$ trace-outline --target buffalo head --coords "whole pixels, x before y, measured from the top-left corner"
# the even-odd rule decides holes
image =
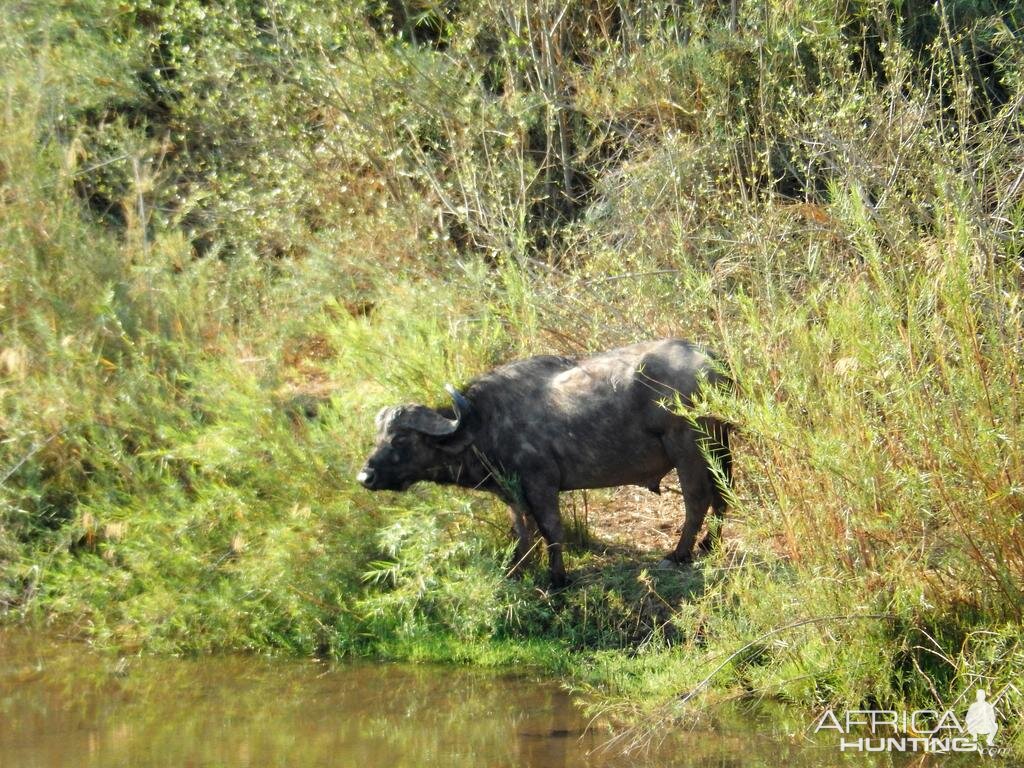
[[[355,478],[368,490],[387,490],[402,491],[419,480],[436,480],[453,461],[453,456],[461,452],[472,439],[470,423],[474,415],[471,404],[461,393],[449,384],[445,387],[452,400],[452,417],[423,405],[402,405],[382,409],[376,417],[377,437],[375,449]]]

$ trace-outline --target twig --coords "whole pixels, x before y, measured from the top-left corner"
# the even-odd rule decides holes
[[[625,273],[581,281],[580,285],[585,286],[611,282],[638,277],[642,277],[669,274],[678,274],[682,270],[666,268],[657,270]]]
[[[40,450],[65,431],[65,429],[62,429],[57,432],[52,434],[44,440],[35,444],[26,454],[0,481],[0,486],[4,485],[26,462]]]

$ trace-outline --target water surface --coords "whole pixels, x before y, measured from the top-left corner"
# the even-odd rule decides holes
[[[588,721],[555,683],[524,676],[454,668],[399,665],[340,664],[219,654],[191,659],[120,657],[90,653],[86,647],[20,631],[0,631],[0,767],[37,768],[59,766],[217,766],[232,767],[297,766],[352,766],[356,768],[401,768],[405,766],[566,768],[628,766],[643,768],[658,766],[813,766],[846,762],[835,750],[812,745],[801,734],[793,735],[777,720],[730,731],[682,731],[670,734],[656,747],[625,755],[619,749],[606,749],[608,729]],[[860,766],[872,764],[866,755],[856,755],[852,762]]]

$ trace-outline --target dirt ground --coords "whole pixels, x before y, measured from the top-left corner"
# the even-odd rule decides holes
[[[563,495],[562,503],[563,519],[570,528],[574,521],[585,522],[592,537],[598,540],[627,546],[647,552],[663,554],[672,550],[677,543],[684,516],[683,499],[677,486],[663,483],[660,495],[635,485],[596,491],[578,491]]]

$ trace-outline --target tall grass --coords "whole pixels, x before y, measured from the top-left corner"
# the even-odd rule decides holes
[[[87,638],[152,649],[244,648],[334,654],[361,652],[506,663],[529,658],[559,668],[610,706],[679,715],[680,695],[771,694],[809,706],[829,702],[931,703],[955,694],[974,673],[1012,681],[1024,668],[1018,634],[1024,600],[1021,245],[1024,228],[1021,6],[965,1],[921,9],[890,3],[631,4],[313,5],[289,1],[265,7],[96,3],[18,7],[1,22],[5,106],[0,134],[0,437],[0,601],[9,616],[40,616]],[[425,487],[387,499],[365,495],[350,481],[370,443],[374,410],[400,400],[441,401],[443,381],[463,381],[493,364],[543,350],[577,354],[665,334],[707,340],[728,358],[739,387],[701,405],[738,424],[737,480],[724,551],[689,574],[646,571],[659,555],[584,532],[569,561],[581,576],[569,593],[549,594],[539,573],[506,580],[507,539],[501,510],[488,499]],[[588,520],[614,514],[606,493],[587,496]]]

